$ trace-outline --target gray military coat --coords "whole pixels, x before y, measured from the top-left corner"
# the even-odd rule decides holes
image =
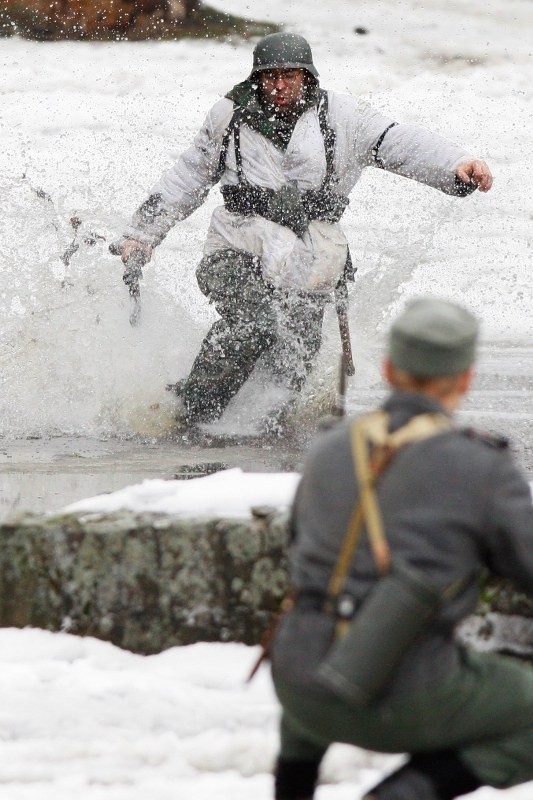
[[[530,487],[514,463],[506,441],[465,430],[454,429],[404,448],[380,480],[377,493],[393,561],[396,556],[421,570],[432,584],[443,588],[462,578],[466,580],[463,590],[438,613],[424,633],[404,656],[387,691],[390,695],[422,689],[444,679],[457,665],[461,652],[453,634],[458,623],[475,609],[479,596],[480,577],[485,570],[514,580],[523,591],[533,594],[533,510]],[[351,452],[348,423],[342,423],[321,438],[308,457],[293,509],[290,563],[291,580],[296,590],[318,595],[325,592],[358,495]],[[308,609],[292,612],[284,621],[275,640],[272,655],[274,674],[286,684],[314,687],[314,671],[330,644],[334,623],[317,610]],[[391,416],[391,429],[397,429],[417,414],[444,410],[436,403],[421,394],[394,393],[383,406]],[[360,545],[345,587],[356,598],[363,598],[378,577],[367,540]]]

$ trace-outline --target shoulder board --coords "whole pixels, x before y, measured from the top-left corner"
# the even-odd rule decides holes
[[[509,440],[502,436],[468,427],[461,430],[461,433],[468,438],[477,440],[482,442],[488,446],[497,449],[504,449],[509,447]]]

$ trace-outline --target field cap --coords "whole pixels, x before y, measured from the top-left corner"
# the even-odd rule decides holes
[[[389,347],[388,356],[393,365],[416,377],[434,377],[459,374],[469,368],[474,363],[479,329],[479,324],[476,318],[471,312],[459,305],[442,299],[429,297],[412,300],[392,325],[389,334]]]

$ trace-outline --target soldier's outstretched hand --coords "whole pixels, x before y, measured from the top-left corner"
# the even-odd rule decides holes
[[[482,192],[489,191],[493,183],[493,177],[490,169],[485,161],[476,159],[459,165],[456,171],[456,175],[463,182],[468,184],[472,183]]]

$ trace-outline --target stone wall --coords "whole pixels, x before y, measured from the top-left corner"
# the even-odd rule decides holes
[[[286,517],[259,513],[248,521],[207,519],[187,520],[177,518],[124,512],[111,515],[68,516],[51,519],[27,513],[0,524],[0,626],[32,626],[94,636],[136,652],[155,653],[174,645],[203,641],[239,641],[256,644],[275,613],[287,587],[285,554],[287,540]]]
[[[29,514],[15,516],[0,525],[0,626],[30,626],[98,637],[135,652],[150,654],[173,646],[201,641],[238,641],[250,644],[257,643],[277,612],[287,589],[287,516],[257,508],[249,520],[215,519],[186,519],[164,515],[127,513],[71,515],[51,517]],[[533,600],[501,581],[492,581],[484,587],[478,614],[468,619],[460,631],[464,639],[479,648],[507,652],[522,658],[533,659]]]

